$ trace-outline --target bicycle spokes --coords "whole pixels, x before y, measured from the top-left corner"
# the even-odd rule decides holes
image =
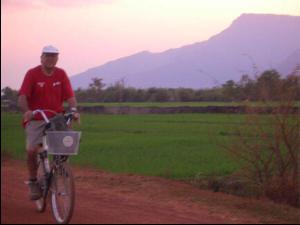
[[[67,223],[71,217],[73,212],[74,204],[74,195],[75,197],[74,188],[74,184],[73,177],[71,171],[68,166],[64,165],[66,166],[61,166],[54,171],[52,189],[52,196],[51,200],[53,213],[58,223]]]

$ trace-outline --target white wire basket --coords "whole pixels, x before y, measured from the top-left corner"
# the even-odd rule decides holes
[[[81,136],[81,132],[79,131],[46,131],[46,134],[43,141],[44,148],[48,151],[49,154],[54,155],[77,155],[79,150],[79,145]]]

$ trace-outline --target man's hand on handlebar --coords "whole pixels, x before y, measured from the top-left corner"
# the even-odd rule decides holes
[[[76,107],[71,107],[70,110],[72,114],[74,120],[79,124],[80,124],[80,113],[78,112]]]
[[[27,121],[25,122],[32,120],[34,116],[33,113],[33,111],[29,110],[27,111],[23,114],[24,121]]]
[[[73,117],[75,121],[79,124],[80,124],[80,113],[78,112],[73,112]]]
[[[74,118],[76,122],[77,121],[80,125],[80,113],[79,112],[75,112],[74,114]]]
[[[65,114],[67,125],[70,129],[72,126],[72,125],[71,121],[73,120],[78,124],[80,124],[80,113],[78,111],[72,110],[70,112]]]

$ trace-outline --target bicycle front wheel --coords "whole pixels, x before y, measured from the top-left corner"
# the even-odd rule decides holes
[[[74,208],[75,200],[75,191],[74,180],[72,172],[68,164],[65,163],[54,169],[53,174],[52,186],[51,191],[52,191],[51,198],[52,211],[55,219],[57,223],[61,224],[65,224],[69,222],[72,216]]]

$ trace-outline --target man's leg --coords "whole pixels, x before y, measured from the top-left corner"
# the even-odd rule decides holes
[[[37,155],[39,151],[40,147],[36,147],[32,148],[28,148],[27,151],[27,165],[29,173],[29,181],[30,195],[30,199],[32,200],[36,200],[40,198],[41,196],[41,190],[39,185],[37,181],[37,172],[38,168]]]
[[[41,142],[42,144],[42,138],[44,126],[44,123],[39,121],[32,121],[27,125],[26,130],[26,140],[27,160],[27,164],[29,175],[30,200],[35,200],[39,199],[41,195],[41,191],[39,185],[37,181],[37,177],[38,167],[37,157],[40,147]]]
[[[27,165],[29,172],[29,179],[32,180],[36,180],[37,176],[37,171],[38,167],[37,160],[37,156],[39,149],[39,147],[32,147],[28,149],[27,150]]]

